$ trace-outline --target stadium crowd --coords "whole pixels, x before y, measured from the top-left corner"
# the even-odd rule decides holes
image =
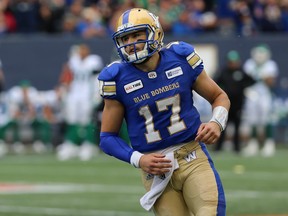
[[[86,38],[106,36],[111,34],[114,28],[115,20],[123,11],[133,7],[141,7],[158,14],[164,30],[167,34],[182,35],[198,35],[203,33],[216,32],[222,35],[234,35],[251,36],[259,33],[274,32],[288,32],[288,0],[220,0],[216,1],[208,0],[142,0],[135,1],[127,0],[1,0],[0,5],[0,36],[7,35],[14,33],[37,33],[77,35]]]

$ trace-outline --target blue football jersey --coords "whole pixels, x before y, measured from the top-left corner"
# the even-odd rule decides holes
[[[181,143],[188,142],[194,139],[201,123],[199,114],[193,103],[193,95],[192,93],[193,85],[198,76],[203,70],[203,62],[192,46],[184,42],[174,42],[169,44],[159,52],[161,60],[155,71],[145,72],[138,69],[132,64],[120,62],[113,62],[102,70],[98,78],[100,83],[100,93],[103,98],[117,100],[123,104],[125,108],[125,118],[132,147],[139,152],[148,152],[158,150]]]

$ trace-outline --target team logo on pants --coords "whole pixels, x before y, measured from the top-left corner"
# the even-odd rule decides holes
[[[195,149],[194,151],[191,152],[187,154],[184,158],[187,162],[191,162],[193,160],[197,158]]]

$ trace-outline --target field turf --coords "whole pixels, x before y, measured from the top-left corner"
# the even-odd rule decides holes
[[[92,161],[84,162],[75,159],[63,162],[57,161],[53,154],[37,155],[33,154],[25,155],[8,155],[0,159],[0,216],[146,216],[154,215],[143,210],[139,203],[139,199],[145,192],[141,184],[139,171],[128,164],[119,161],[102,153]],[[227,216],[288,216],[288,148],[281,147],[273,158],[264,158],[259,156],[251,158],[240,157],[228,152],[215,154],[211,153],[217,168],[222,178],[227,200]]]

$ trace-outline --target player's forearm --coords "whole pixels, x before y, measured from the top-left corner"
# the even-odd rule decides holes
[[[129,145],[129,144],[119,137],[117,133],[101,132],[100,135],[100,147],[105,153],[118,159],[131,164],[135,167],[139,168],[139,161],[142,155],[141,153],[133,150]]]
[[[230,101],[228,95],[223,91],[221,91],[221,92],[215,99],[211,104],[212,105],[212,109],[213,109],[218,106],[221,106],[224,107],[228,112],[230,108]]]

